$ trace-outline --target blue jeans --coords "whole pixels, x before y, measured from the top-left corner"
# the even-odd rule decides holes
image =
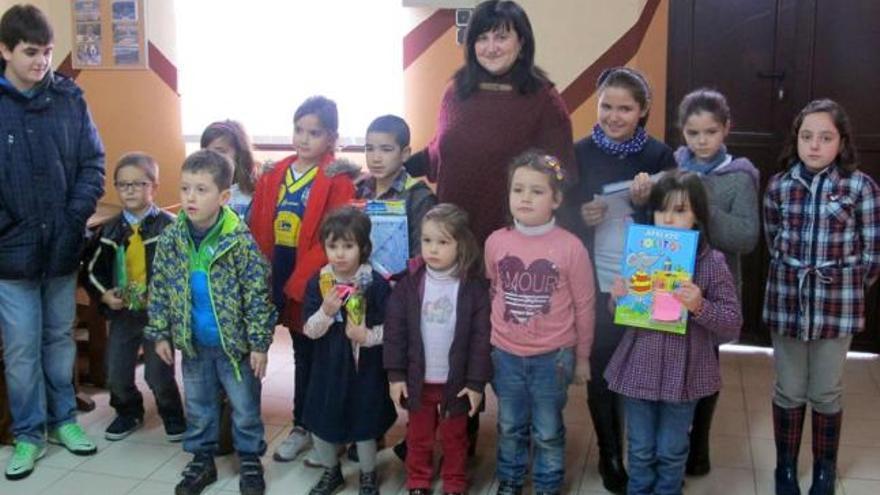
[[[110,404],[120,416],[125,416],[142,418],[144,414],[143,397],[135,384],[135,370],[137,363],[138,350],[143,346],[144,360],[144,377],[154,395],[159,413],[164,422],[171,421],[183,421],[183,406],[174,373],[174,367],[164,363],[155,352],[155,343],[144,339],[143,330],[147,323],[146,313],[123,310],[114,313],[111,317],[107,350],[107,362],[108,386],[110,393]]]
[[[624,402],[628,444],[628,456],[629,482],[627,490],[628,495],[654,494],[661,495],[681,494],[686,462],[689,450],[689,431],[697,401],[675,402],[651,401],[624,397]]]
[[[72,335],[75,312],[76,275],[72,274],[67,276],[36,280],[0,280],[0,329],[2,336],[8,397],[13,421],[13,434],[17,440],[40,445],[44,444],[45,432],[75,421],[75,394],[72,381],[76,348]]]
[[[522,357],[508,353],[496,347],[492,351],[494,374],[492,385],[498,399],[497,477],[500,481],[506,481],[522,485],[526,477],[530,440],[534,451],[532,470],[534,491],[559,491],[564,481],[565,453],[565,428],[563,420],[563,410],[567,401],[567,390],[573,378],[575,356],[571,347],[535,356]]]
[[[232,362],[220,347],[208,347],[196,346],[196,356],[192,358],[184,356],[182,366],[186,406],[187,428],[183,442],[184,451],[194,453],[216,453],[219,436],[220,404],[218,397],[221,388],[226,394],[232,407],[233,437],[234,446],[239,455],[261,455],[265,453],[264,426],[261,417],[261,382],[254,375],[247,355],[238,364],[242,380],[236,379]]]

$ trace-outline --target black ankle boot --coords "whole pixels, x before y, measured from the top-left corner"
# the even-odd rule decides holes
[[[690,434],[690,448],[686,466],[686,474],[692,476],[702,476],[707,474],[711,471],[709,437],[712,420],[718,399],[719,393],[714,394],[703,398],[698,401],[695,411]]]
[[[623,462],[621,411],[617,394],[609,391],[598,397],[594,394],[587,400],[597,438],[599,453],[598,469],[605,489],[612,493],[621,495],[626,493],[628,478]]]
[[[522,485],[519,485],[511,481],[500,481],[495,495],[522,495]]]
[[[251,455],[242,455],[240,458],[240,479],[239,483],[241,495],[264,495],[266,487],[264,476],[264,470],[261,462],[259,456],[253,454]]]
[[[836,466],[826,461],[818,461],[813,464],[812,484],[808,495],[834,495],[835,491],[836,475]]]
[[[317,484],[313,486],[308,495],[332,495],[344,487],[344,479],[341,472],[341,466],[337,464],[337,465],[331,468],[326,468],[323,473]]]
[[[379,495],[377,472],[375,470],[370,472],[361,472],[360,479],[359,495]]]
[[[209,485],[217,480],[217,473],[215,463],[212,455],[208,453],[199,453],[194,456],[193,460],[188,463],[183,472],[183,479],[175,486],[175,495],[198,495]]]

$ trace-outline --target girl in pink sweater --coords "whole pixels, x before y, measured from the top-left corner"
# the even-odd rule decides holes
[[[554,213],[562,201],[563,171],[557,158],[534,151],[527,151],[513,160],[508,172],[509,206],[514,225],[497,230],[489,236],[485,246],[486,269],[491,285],[491,329],[492,357],[495,372],[492,384],[498,399],[498,445],[497,476],[500,481],[498,494],[520,494],[526,476],[530,442],[535,451],[532,466],[534,491],[538,494],[561,493],[564,476],[565,431],[562,412],[567,400],[567,388],[573,382],[583,384],[589,377],[588,363],[594,328],[594,293],[593,270],[587,250],[576,237],[555,225]]]

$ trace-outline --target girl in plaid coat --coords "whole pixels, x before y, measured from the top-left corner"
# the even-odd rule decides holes
[[[765,232],[770,258],[763,316],[773,340],[776,375],[773,411],[777,458],[775,476],[776,494],[799,494],[797,461],[807,402],[812,408],[813,479],[810,495],[834,494],[836,463],[842,418],[841,405],[843,365],[854,334],[864,328],[865,291],[880,276],[880,207],[878,186],[869,176],[857,170],[858,163],[850,121],[843,108],[834,101],[824,99],[810,102],[796,118],[780,161],[788,169],[771,177],[763,202]]]
[[[629,478],[626,493],[630,495],[681,494],[690,444],[688,434],[698,401],[717,393],[721,386],[721,375],[716,346],[737,339],[742,325],[742,314],[733,276],[728,268],[723,254],[711,247],[712,238],[707,228],[711,221],[706,190],[700,177],[693,173],[666,173],[651,190],[648,205],[653,212],[653,225],[700,231],[700,238],[692,281],[682,281],[674,296],[688,311],[687,330],[682,334],[635,328],[627,328],[604,373],[609,389],[623,396],[626,423]],[[630,287],[618,276],[611,290],[614,300],[628,293]]]

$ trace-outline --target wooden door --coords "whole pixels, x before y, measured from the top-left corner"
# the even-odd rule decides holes
[[[749,157],[761,172],[761,194],[769,177],[779,170],[776,160],[795,114],[811,99],[829,97],[841,102],[851,114],[856,131],[856,142],[862,158],[862,168],[876,179],[880,178],[880,107],[872,98],[880,84],[880,24],[873,22],[880,18],[880,3],[873,0],[853,0],[842,4],[833,0],[681,0],[670,3],[669,60],[667,103],[667,142],[674,147],[682,142],[677,125],[677,104],[688,91],[701,86],[715,87],[727,96],[732,112],[732,131],[727,142],[732,154]],[[743,259],[743,306],[745,321],[742,341],[767,345],[770,337],[760,321],[767,265],[767,249],[762,237],[758,249]],[[880,351],[877,307],[878,293],[876,286],[869,294],[867,331],[855,338],[854,349]]]

